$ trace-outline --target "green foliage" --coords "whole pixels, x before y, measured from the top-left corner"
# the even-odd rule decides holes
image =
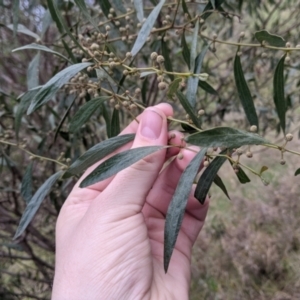
[[[122,129],[148,106],[167,101],[174,107],[175,115],[168,120],[172,129],[183,128],[186,142],[203,148],[183,173],[168,210],[165,234],[165,253],[164,266],[167,271],[193,180],[199,176],[195,196],[201,203],[205,201],[213,181],[229,199],[226,178],[218,173],[224,162],[229,161],[240,184],[253,183],[252,176],[258,176],[266,185],[272,168],[248,162],[257,149],[275,149],[283,166],[288,154],[300,154],[290,148],[293,135],[285,134],[298,127],[299,65],[298,60],[300,35],[295,24],[297,9],[287,0],[277,4],[273,1],[227,1],[219,0],[199,2],[187,1],[143,1],[99,0],[92,3],[81,0],[66,2],[48,0],[44,2],[30,0],[27,8],[23,2],[13,1],[13,21],[6,19],[7,9],[2,3],[1,22],[5,27],[1,33],[3,48],[0,66],[2,76],[0,94],[0,172],[3,179],[0,190],[5,200],[0,205],[5,213],[1,234],[6,237],[16,229],[15,222],[21,218],[15,237],[25,245],[35,240],[34,250],[25,252],[35,261],[35,251],[53,251],[52,235],[56,216],[77,176],[100,160],[105,160],[81,182],[81,187],[87,186],[109,177],[162,147],[158,146],[128,150],[118,153],[114,152],[134,139],[134,135],[119,135]],[[38,279],[51,281],[51,272],[40,267]],[[273,133],[281,134],[279,143]],[[44,257],[45,266],[52,264]],[[204,160],[204,170],[198,169]],[[242,18],[243,22],[235,22]]]

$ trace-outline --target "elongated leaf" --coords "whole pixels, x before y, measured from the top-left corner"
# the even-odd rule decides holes
[[[111,138],[111,121],[110,114],[105,104],[103,102],[102,107],[102,114],[104,118],[106,123],[106,127],[107,137],[110,138]]]
[[[266,42],[268,45],[278,47],[285,47],[286,43],[284,39],[281,37],[277,35],[271,34],[267,31],[266,30],[263,30],[255,32],[255,38],[261,43]]]
[[[61,17],[58,12],[57,8],[52,0],[47,0],[47,2],[48,8],[52,18],[56,25],[60,33],[64,33],[64,26],[63,21]]]
[[[176,92],[182,79],[178,77],[179,78],[177,78],[173,81],[171,83],[169,86],[169,87],[167,95],[170,98],[174,97],[173,96]]]
[[[223,164],[226,160],[226,157],[223,157],[219,156],[214,159],[204,171],[201,176],[197,184],[197,185],[194,196],[201,204],[204,204],[207,194],[213,182],[216,177],[217,173]],[[220,154],[226,154],[228,150],[223,150],[225,151],[220,152]]]
[[[201,125],[200,121],[194,111],[194,110],[191,105],[187,99],[185,95],[184,95],[179,91],[177,91],[176,94],[181,104],[185,110],[187,114],[188,114],[195,125],[196,125],[199,129]]]
[[[295,171],[294,176],[296,176],[300,174],[300,168],[299,168]]]
[[[70,97],[71,99],[70,103],[68,107],[56,128],[54,136],[53,142],[49,148],[53,147],[52,146],[55,142],[62,126],[68,115],[76,99],[76,96],[74,95],[69,95],[68,98]]]
[[[193,30],[192,40],[191,44],[190,55],[190,71],[193,72],[194,72],[195,68],[195,62],[197,54],[198,39],[199,29],[199,20],[197,19],[195,26]]]
[[[64,40],[65,39],[61,39],[61,40],[68,55],[71,59],[72,63],[77,63],[77,60],[73,53],[68,45]]]
[[[66,83],[74,76],[79,72],[84,69],[91,65],[93,63],[80,63],[68,67],[58,73],[47,82],[35,96],[32,101],[31,104],[28,109],[27,113],[28,115],[30,114],[43,105],[52,99],[52,98],[62,86]]]
[[[188,8],[186,4],[185,0],[180,1],[182,2],[182,8],[184,12],[184,13],[188,15],[189,19],[191,19],[191,16],[188,10]]]
[[[52,22],[52,18],[49,10],[46,10],[44,14],[42,22],[42,27],[41,36],[42,38],[51,24]]]
[[[137,19],[140,21],[138,22],[142,22],[144,18],[143,1],[141,0],[133,0],[134,5],[137,15]]]
[[[31,101],[40,90],[43,87],[41,86],[40,86],[28,91],[20,96],[20,102],[17,108],[17,109],[14,121],[15,123],[15,129],[16,137],[18,140],[19,131],[21,123],[21,120],[23,116],[27,110],[31,102]]]
[[[85,0],[74,0],[74,1],[87,20],[96,28],[97,28],[97,25],[94,19],[93,19],[88,11],[87,6],[86,8]]]
[[[38,52],[30,63],[27,70],[27,85],[28,89],[31,89],[37,87],[39,84],[39,72],[40,56],[40,52]]]
[[[221,6],[224,1],[225,0],[214,0],[214,6],[215,6],[214,8],[210,0],[205,7],[201,16],[201,18],[205,20],[206,19],[213,13],[211,12],[210,11],[215,10],[222,10],[222,8]],[[209,12],[207,12],[205,11],[209,11]]]
[[[167,44],[162,37],[161,44],[161,48],[162,54],[165,59],[164,64],[165,67],[168,72],[173,72],[173,69],[171,59],[170,51],[167,46]],[[174,80],[174,75],[170,74],[168,74],[171,80]]]
[[[46,196],[50,191],[52,187],[60,177],[62,175],[63,171],[59,171],[47,179],[43,184],[37,191],[27,205],[27,206],[21,218],[20,222],[13,239],[16,239],[21,236],[34,217],[40,206],[42,202]]]
[[[190,51],[185,38],[185,34],[183,31],[182,35],[181,44],[183,57],[185,61],[189,68],[190,66]]]
[[[119,111],[120,110],[114,109],[112,116],[111,125],[111,137],[113,137],[117,136],[120,132],[121,131],[120,128]]]
[[[100,6],[105,16],[108,18],[109,11],[111,7],[111,5],[109,1],[107,0],[98,0],[95,2],[99,3]]]
[[[178,235],[183,219],[185,212],[186,207],[191,189],[194,179],[198,172],[201,163],[206,153],[207,149],[204,148],[195,156],[186,168],[182,174],[180,178],[177,186],[171,201],[169,205],[166,217],[165,227],[164,232],[164,269],[167,274],[167,272],[170,261],[176,242]]]
[[[280,121],[280,125],[284,133],[285,133],[286,121],[285,122],[286,108],[286,103],[284,93],[284,62],[286,55],[286,53],[280,60],[275,70],[273,81],[273,93],[274,93],[273,97],[278,116]]]
[[[123,4],[123,1],[121,0],[111,0],[112,3],[114,7],[118,10],[123,13],[126,13],[126,10]]]
[[[75,45],[81,49],[85,54],[87,52],[73,35],[69,28],[66,24],[57,6],[56,1],[51,0],[47,0],[48,9],[49,9],[52,19],[54,20],[61,34],[62,33],[67,33],[67,35],[71,38]]]
[[[108,178],[114,175],[133,164],[145,157],[155,152],[164,148],[163,146],[149,146],[147,147],[141,147],[128,150],[117,154],[105,161],[101,164],[93,171],[81,182],[80,186],[81,188],[86,187],[100,181]]]
[[[39,50],[51,53],[60,57],[67,61],[69,61],[68,58],[61,54],[61,53],[54,51],[47,47],[46,46],[33,43],[33,44],[26,45],[15,49],[11,52],[14,52],[22,50],[30,49],[30,50],[34,49],[35,50]]]
[[[187,137],[186,140],[189,143],[203,147],[224,147],[237,148],[243,145],[249,145],[256,144],[256,145],[268,143],[265,139],[257,134],[252,133],[232,128],[228,127],[218,127],[197,133],[196,133]]]
[[[137,38],[131,51],[132,55],[135,56],[140,50],[144,45],[154,25],[163,5],[165,2],[165,0],[161,0],[157,5],[151,12],[146,20],[143,24],[141,29],[138,34]]]
[[[208,93],[213,95],[217,95],[218,97],[218,92],[209,84],[205,81],[203,81],[199,80],[198,82],[198,86],[202,89]]]
[[[111,153],[122,146],[133,140],[135,136],[134,134],[125,134],[127,135],[122,135],[114,137],[110,139],[105,140],[95,145],[88,150],[73,163],[72,164],[67,171],[67,174],[71,174],[75,175],[81,173],[91,166],[99,161],[104,158]]]
[[[33,192],[32,173],[32,169],[33,163],[31,162],[27,167],[24,174],[21,185],[21,194],[27,205],[29,203],[32,197]]]
[[[220,188],[227,197],[230,201],[231,200],[229,196],[228,192],[225,185],[222,180],[218,175],[217,173],[216,175],[213,182]]]
[[[18,33],[22,33],[32,37],[38,40],[39,39],[41,38],[35,33],[31,31],[23,25],[21,24],[17,24],[16,30]],[[10,24],[6,26],[8,28],[12,30],[13,31],[14,29],[14,25],[12,24]]]
[[[210,0],[211,6],[212,4],[213,9],[216,9],[215,2],[215,0]]]
[[[241,103],[245,112],[247,118],[251,126],[252,125],[256,125],[258,129],[259,128],[258,119],[255,108],[252,96],[244,76],[239,55],[235,55],[234,66],[234,76],[236,85]]]
[[[102,97],[95,98],[87,102],[82,106],[80,108],[76,113],[72,119],[69,125],[69,131],[71,132],[75,132],[79,130],[82,126],[84,124],[89,120],[93,113],[95,113],[101,106],[103,102],[109,99],[110,98],[106,96],[102,96]]]
[[[199,78],[197,77],[189,77],[188,80],[187,87],[187,91],[186,96],[193,108],[194,106],[195,108],[196,102],[197,91],[199,80]],[[204,57],[209,47],[208,43],[202,50],[200,54],[197,57],[195,62],[194,69],[190,71],[193,72],[198,75],[201,71],[201,69]],[[192,56],[191,54],[191,58],[192,60]]]
[[[237,177],[240,182],[240,183],[244,184],[250,182],[251,182],[250,178],[249,178],[240,166],[238,166],[238,171],[236,172],[235,173]],[[233,166],[233,165],[232,161],[228,160],[232,166]]]

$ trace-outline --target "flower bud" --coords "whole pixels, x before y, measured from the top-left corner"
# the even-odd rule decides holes
[[[286,135],[286,140],[288,141],[292,141],[293,139],[293,134],[289,133],[287,134]]]
[[[167,84],[164,82],[159,82],[158,86],[159,90],[165,90],[167,88]]]

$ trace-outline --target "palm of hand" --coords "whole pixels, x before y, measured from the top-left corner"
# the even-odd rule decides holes
[[[184,150],[184,159],[180,160],[176,158],[158,175],[164,163],[169,156],[174,155],[177,150],[172,150],[167,155],[164,149],[158,155],[152,156],[121,172],[116,176],[85,189],[80,189],[77,184],[67,200],[60,214],[57,225],[57,255],[53,299],[187,299],[189,286],[191,248],[204,222],[207,210],[207,205],[201,206],[193,197],[192,190],[186,211],[167,275],[163,268],[163,246],[165,217],[168,206],[182,172],[193,156],[192,152]],[[131,124],[123,133],[134,132],[138,130]],[[151,183],[148,187],[144,186],[146,181]],[[121,151],[132,146],[127,144]],[[180,138],[179,132],[175,140]],[[165,144],[168,138],[164,138]],[[60,297],[63,293],[64,298]]]

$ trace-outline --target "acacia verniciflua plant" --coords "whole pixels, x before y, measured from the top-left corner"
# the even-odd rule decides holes
[[[32,197],[32,163],[26,170],[21,187],[21,193],[28,203],[14,238],[20,238],[26,230],[45,197],[59,180],[60,186],[78,176],[91,165],[133,139],[134,135],[118,135],[123,127],[146,107],[167,99],[177,109],[175,118],[169,117],[170,127],[181,128],[186,134],[186,142],[201,148],[181,177],[167,213],[165,229],[165,270],[167,270],[183,216],[189,192],[203,160],[204,168],[198,181],[195,196],[203,204],[213,182],[229,197],[226,187],[217,173],[225,161],[229,162],[240,183],[244,184],[251,181],[246,173],[251,173],[261,178],[263,184],[269,184],[263,173],[269,168],[261,165],[254,171],[243,157],[252,158],[255,146],[277,149],[280,164],[285,164],[284,156],[289,153],[300,154],[286,146],[294,137],[288,130],[294,130],[297,123],[297,114],[293,113],[299,88],[299,66],[295,59],[299,58],[300,48],[296,44],[300,34],[284,26],[287,19],[280,20],[278,10],[288,10],[289,1],[284,1],[280,6],[268,0],[259,11],[261,15],[258,19],[253,4],[244,4],[240,0],[238,7],[231,1],[146,1],[137,0],[129,2],[102,0],[96,5],[88,5],[84,0],[75,0],[75,5],[57,6],[55,1],[47,0],[47,11],[55,22],[50,29],[56,33],[54,41],[46,43],[40,35],[35,42],[16,48],[13,52],[38,50],[38,54],[33,59],[27,73],[29,77],[37,72],[42,53],[46,52],[57,57],[58,68],[44,85],[37,80],[18,99],[11,131],[5,131],[0,141],[4,152],[12,145],[27,153],[34,164],[52,165],[53,172]],[[128,150],[111,157],[105,164],[98,167],[81,182],[82,188],[113,175],[142,158],[162,148],[158,146]],[[23,143],[21,125],[26,121],[34,128],[48,112],[51,116],[43,126],[38,128],[40,138],[38,143]],[[282,135],[279,142],[270,141],[270,132],[275,131]],[[20,25],[14,28],[23,33],[29,33]],[[49,147],[57,150],[47,156]],[[233,113],[238,113],[239,118],[234,118]],[[169,147],[181,147],[171,143]]]

